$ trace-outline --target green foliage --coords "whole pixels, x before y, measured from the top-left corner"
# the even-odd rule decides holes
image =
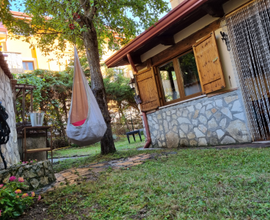
[[[67,122],[69,106],[68,108],[68,104],[70,102],[72,91],[73,78],[73,74],[66,71],[62,72],[58,72],[43,70],[36,70],[29,73],[16,75],[16,80],[17,78],[19,84],[26,84],[36,86],[36,88],[33,93],[33,102],[34,112],[39,110],[45,112],[45,124],[50,124],[59,132],[61,136],[65,134],[64,130],[64,126]],[[17,101],[16,106],[18,114],[17,115],[17,121],[22,121],[22,96]],[[26,112],[30,112],[30,93],[26,97]]]
[[[0,211],[1,209],[0,215],[3,220],[17,217],[21,215],[27,207],[28,208],[35,201],[33,201],[35,194],[33,193],[25,193],[24,194],[23,189],[27,186],[22,183],[24,182],[20,182],[14,177],[10,177],[10,178],[9,182],[5,185],[1,184],[0,187]],[[24,180],[20,178],[18,178],[22,181]],[[11,178],[15,179],[16,180],[12,180]]]
[[[116,46],[125,44],[131,39],[135,37],[142,29],[146,29],[152,25],[157,21],[161,14],[169,10],[167,3],[163,0],[123,0],[117,1],[97,0],[64,0],[60,1],[50,0],[41,0],[37,1],[27,0],[2,0],[0,10],[0,19],[3,24],[7,26],[10,31],[16,34],[24,35],[24,40],[31,43],[31,38],[34,36],[38,45],[45,54],[47,54],[57,49],[64,51],[67,45],[67,40],[76,43],[78,47],[82,47],[84,44],[82,37],[85,32],[91,29],[91,23],[95,26],[101,53],[103,46],[109,44],[109,48]],[[12,4],[19,10],[23,8],[23,12],[31,16],[32,20],[19,20],[11,16],[10,11]],[[117,32],[117,38],[114,36]],[[55,43],[57,39],[58,44]]]

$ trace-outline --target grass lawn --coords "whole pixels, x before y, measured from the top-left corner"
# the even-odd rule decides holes
[[[77,186],[67,186],[47,194],[43,201],[49,205],[47,219],[147,219],[151,220],[172,219],[270,219],[270,149],[261,149],[201,150],[177,150],[177,154],[166,157],[158,157],[141,165],[133,167],[128,170],[108,171],[103,173],[96,182],[85,182]]]
[[[58,149],[53,151],[53,157],[67,157],[74,156],[91,155],[100,154],[101,150],[100,147],[100,143],[96,143],[96,144],[90,146],[80,147],[70,147],[63,149]],[[134,142],[133,137],[129,139],[131,143],[129,145],[127,138],[124,136],[119,139],[121,140],[116,141],[115,144],[116,149],[119,150],[135,149],[139,147],[143,147],[145,143],[144,141],[145,139],[144,135],[142,135],[142,143],[140,140],[138,135],[134,138],[136,138],[136,142]]]

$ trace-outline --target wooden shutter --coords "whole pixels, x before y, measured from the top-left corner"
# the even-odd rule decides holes
[[[221,63],[217,46],[214,32],[211,33],[205,37],[193,46],[194,53],[196,61],[200,79],[201,84],[203,93],[209,93],[222,89],[226,87],[226,85],[221,65]]]
[[[156,86],[155,79],[153,71],[153,68],[148,68],[147,70],[143,71],[140,73],[136,74],[136,79],[140,97],[142,102],[141,105],[141,110],[144,112],[156,109],[160,106],[159,99]]]

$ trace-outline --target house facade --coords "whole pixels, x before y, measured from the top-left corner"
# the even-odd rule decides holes
[[[269,140],[270,136],[269,94],[270,84],[270,52],[269,48],[270,32],[269,20],[270,0],[257,0],[253,1],[243,0],[183,0],[174,0],[170,2],[174,8],[153,26],[148,29],[111,57],[105,61],[108,67],[113,67],[131,64],[133,68],[137,85],[137,91],[141,99],[140,110],[147,115],[147,120],[153,147],[167,147],[221,145],[256,141]]]
[[[8,167],[19,162],[20,159],[19,154],[17,140],[17,136],[16,125],[14,107],[13,101],[12,84],[11,85],[12,81],[13,78],[11,74],[7,64],[2,53],[0,51],[0,101],[2,106],[6,109],[6,114],[7,112],[8,116],[7,122],[10,128],[11,134],[10,132],[9,140],[6,145],[1,145],[1,150],[6,161]],[[0,169],[4,167],[2,159],[0,157]]]

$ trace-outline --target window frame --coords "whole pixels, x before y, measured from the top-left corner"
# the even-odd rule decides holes
[[[160,91],[162,103],[162,106],[164,106],[172,104],[186,100],[199,96],[203,94],[203,91],[190,95],[186,96],[185,94],[184,87],[184,82],[181,71],[180,66],[178,59],[179,58],[191,52],[194,52],[193,49],[190,49],[186,51],[182,53],[181,53],[172,59],[166,60],[166,61],[159,64],[154,67],[156,72],[157,72],[158,78],[158,82],[156,82],[160,85],[156,87],[160,90]],[[179,90],[180,98],[167,102],[166,103],[164,90],[163,88],[161,76],[159,71],[159,67],[169,62],[173,62],[173,64],[176,76],[177,82],[177,83]],[[197,63],[196,64],[196,65],[199,77],[200,82],[201,82],[200,75],[198,70]]]
[[[33,70],[25,69],[23,70],[26,71],[31,71],[35,70],[35,68],[34,61],[29,60],[31,61],[27,60],[23,60],[22,63],[22,67],[25,62],[28,68],[28,63],[32,63],[33,67]]]

